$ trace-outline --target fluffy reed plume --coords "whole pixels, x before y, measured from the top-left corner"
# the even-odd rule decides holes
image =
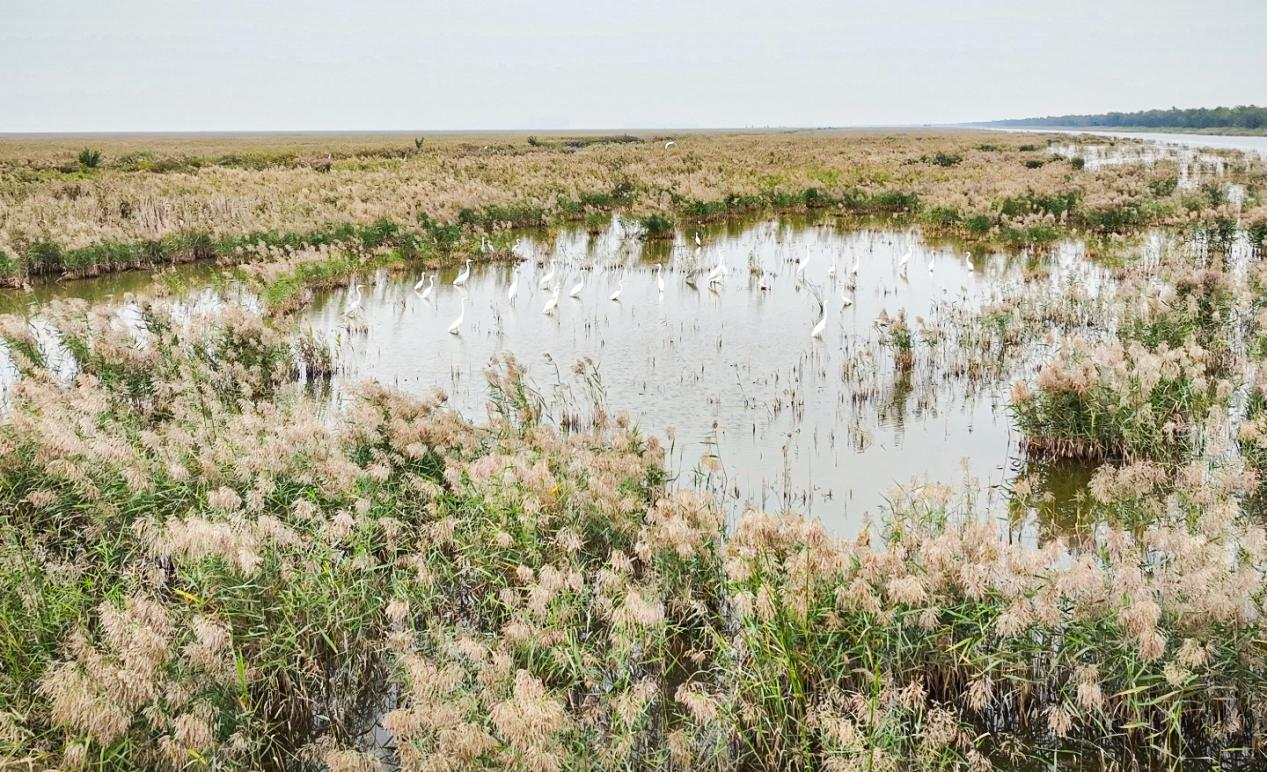
[[[375,383],[360,385],[336,412],[298,383],[295,358],[306,356],[278,321],[231,304],[212,316],[194,316],[159,298],[129,298],[126,312],[67,303],[40,311],[61,345],[43,346],[29,319],[0,319],[0,339],[19,372],[0,433],[0,624],[0,753],[39,766],[379,769],[772,768],[884,769],[1019,766],[1077,752],[1101,765],[1264,764],[1266,534],[1249,511],[1264,431],[1262,388],[1246,389],[1242,423],[1232,420],[1244,363],[1259,355],[1230,334],[1262,296],[1228,259],[1206,254],[1203,265],[1124,269],[1122,287],[1152,275],[1151,290],[1104,329],[1088,328],[1113,302],[1076,287],[1044,288],[991,305],[950,345],[928,327],[904,376],[973,360],[947,350],[979,348],[976,358],[1024,357],[1048,334],[1057,347],[1012,394],[1015,417],[1036,452],[1114,459],[1091,476],[1085,508],[1093,527],[1077,538],[1008,540],[969,495],[926,484],[898,494],[887,517],[847,541],[793,512],[747,512],[732,525],[705,492],[669,487],[660,443],[604,416],[558,428],[544,423],[544,404],[512,358],[491,368],[489,421],[474,425],[446,407],[443,393],[415,399]],[[1017,503],[1040,497],[1036,474],[1013,483]]]

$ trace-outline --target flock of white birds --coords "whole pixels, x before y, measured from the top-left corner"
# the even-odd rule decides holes
[[[546,267],[546,271],[540,278],[538,287],[548,294],[541,312],[548,315],[557,313],[564,285],[556,264],[552,261]],[[840,300],[842,308],[852,307],[862,260],[856,256],[841,283]],[[702,278],[709,289],[716,289],[729,278],[731,270],[723,254],[719,254],[717,262]],[[412,288],[424,302],[433,296],[437,275],[424,272]],[[362,284],[354,284],[343,313],[345,317],[354,317],[361,312],[363,301]],[[567,291],[570,298],[581,299],[586,287],[585,270],[577,270],[575,281]],[[811,339],[821,339],[827,324],[826,304],[818,297],[822,313],[810,332]],[[507,306],[514,306],[519,295],[519,270],[515,269],[506,292]],[[459,336],[466,317],[465,297],[461,297],[459,316],[447,328],[448,333]],[[811,259],[806,255],[796,261],[794,276],[798,284],[805,282]],[[460,273],[454,279],[451,285],[461,288],[469,281],[473,261],[468,259]],[[913,250],[908,248],[899,261],[898,274],[905,281]],[[624,287],[624,270],[608,297],[610,302],[620,302]],[[662,299],[666,287],[662,263],[657,263],[655,267],[657,289]],[[758,291],[766,292],[771,288],[770,274],[762,269],[757,284]],[[826,271],[826,279],[834,284],[838,277],[837,257],[833,256],[832,261]],[[700,270],[686,273],[684,282],[694,288],[698,287]],[[930,276],[935,272],[935,257],[930,257],[928,268]],[[693,237],[698,252],[703,243],[697,231]]]

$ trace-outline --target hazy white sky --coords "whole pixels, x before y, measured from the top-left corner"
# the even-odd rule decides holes
[[[1267,103],[1267,0],[770,0],[662,1],[358,0],[0,0],[0,131],[45,131],[699,127],[863,125],[961,121],[1153,107]]]

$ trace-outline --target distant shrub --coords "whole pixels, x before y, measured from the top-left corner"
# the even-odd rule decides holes
[[[651,239],[663,239],[671,237],[674,229],[674,223],[670,218],[664,215],[656,213],[645,217],[640,220],[644,238]]]
[[[425,142],[425,138],[421,137],[417,137],[413,140],[416,150],[421,150]]]
[[[1046,162],[1042,159],[1029,159],[1024,162],[1025,167],[1030,169],[1041,168]]]
[[[924,160],[928,163],[939,166],[946,167],[958,166],[962,161],[962,155],[940,151],[930,156],[925,156]]]
[[[102,157],[100,151],[92,148],[84,148],[78,155],[78,161],[83,167],[90,168],[96,168],[100,163]]]
[[[1076,170],[1080,170],[1085,169],[1086,159],[1080,156],[1076,156],[1069,159],[1069,163],[1072,168]]]

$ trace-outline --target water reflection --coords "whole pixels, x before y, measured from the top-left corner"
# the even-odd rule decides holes
[[[1008,379],[986,383],[955,375],[952,359],[973,354],[958,350],[957,312],[998,300],[1025,276],[1023,256],[970,255],[952,245],[928,246],[915,231],[872,228],[842,231],[819,222],[784,220],[719,226],[681,234],[674,242],[633,239],[618,222],[597,233],[573,229],[542,239],[526,237],[515,246],[523,263],[475,266],[465,287],[451,285],[460,268],[442,271],[429,300],[412,290],[418,276],[368,276],[362,308],[351,322],[345,315],[350,293],[341,290],[317,299],[304,322],[336,346],[344,366],[333,387],[370,377],[419,394],[443,387],[454,408],[475,419],[485,414],[487,395],[482,372],[497,355],[518,357],[539,390],[551,397],[554,420],[570,420],[597,394],[612,409],[628,413],[642,431],[667,438],[676,474],[714,488],[733,507],[796,508],[823,519],[837,532],[849,533],[882,507],[894,486],[915,481],[958,483],[967,475],[992,492],[1006,480],[1016,451],[1006,412]],[[897,368],[882,322],[905,314],[915,334],[915,367]],[[1081,264],[1068,248],[1053,260],[1053,282],[1068,281],[1060,266]],[[825,313],[827,325],[820,340],[810,332]],[[506,290],[518,275],[518,297],[509,303]],[[729,277],[711,283],[707,277],[719,265]],[[461,313],[464,319],[457,336],[446,331]],[[664,293],[657,289],[657,264],[663,265]],[[557,290],[558,310],[542,312]],[[619,301],[608,299],[621,286]]]

